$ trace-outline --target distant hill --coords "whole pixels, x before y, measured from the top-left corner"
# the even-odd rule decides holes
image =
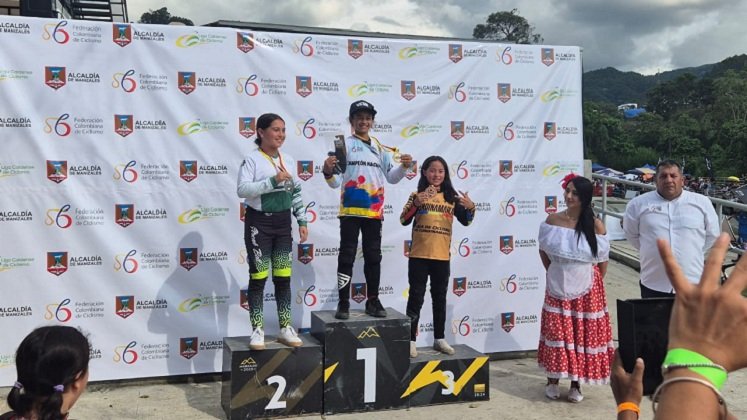
[[[656,79],[651,76],[645,76],[635,72],[623,72],[611,67],[584,73],[582,86],[583,92],[583,101],[607,102],[616,105],[633,102],[641,104],[645,103],[647,91],[656,84]]]
[[[741,70],[747,68],[747,55],[742,54],[728,58],[718,63],[679,69],[663,72],[655,75],[645,76],[635,72],[623,72],[611,67],[591,71],[583,73],[583,100],[610,103],[616,105],[627,103],[637,103],[645,107],[646,101],[646,92],[658,83],[665,82],[676,78],[685,73],[693,73],[697,78],[708,77],[718,77],[728,70]]]
[[[730,57],[724,60],[719,63],[714,64],[712,69],[708,75],[708,77],[718,77],[724,74],[728,70],[734,70],[739,71],[747,68],[747,55],[743,54]]]

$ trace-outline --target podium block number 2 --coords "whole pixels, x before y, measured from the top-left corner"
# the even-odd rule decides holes
[[[372,403],[376,401],[376,360],[377,356],[376,352],[376,348],[358,348],[356,354],[358,360],[364,360],[364,403]]]
[[[268,385],[277,384],[278,386],[275,392],[269,402],[265,408],[265,410],[272,409],[286,409],[286,401],[280,401],[280,397],[281,397],[285,389],[287,384],[285,378],[279,375],[268,377],[267,381]]]

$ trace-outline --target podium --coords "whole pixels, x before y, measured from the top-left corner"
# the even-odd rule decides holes
[[[489,370],[488,357],[466,345],[454,345],[455,355],[446,355],[428,347],[418,348],[418,357],[410,359],[410,367],[407,377],[403,383],[405,390],[402,395],[402,399],[407,399],[410,407],[439,404],[489,400]]]
[[[387,308],[388,316],[384,318],[371,317],[361,310],[351,310],[349,320],[334,319],[334,311],[316,311],[311,313],[311,334],[300,334],[303,343],[301,347],[293,348],[274,342],[274,337],[266,336],[266,350],[254,351],[249,349],[250,337],[224,337],[223,356],[223,377],[221,404],[229,420],[262,417],[289,416],[310,413],[334,414],[338,413],[401,408],[440,404],[489,400],[489,372],[488,357],[466,345],[454,345],[455,355],[446,355],[427,347],[419,348],[417,358],[409,358],[410,332],[410,318],[391,308]]]
[[[311,334],[322,343],[324,356],[323,412],[327,414],[383,409],[406,408],[408,400],[401,397],[408,377],[410,318],[391,308],[387,308],[388,317],[384,318],[375,318],[366,314],[361,310],[350,310],[350,319],[342,320],[334,319],[334,311],[317,311],[311,313]]]
[[[265,336],[266,350],[249,350],[250,337],[224,337],[223,358],[223,372],[221,396],[221,404],[228,419],[246,419],[250,418],[297,415],[307,413],[319,413],[322,409],[322,348],[316,340],[307,334],[301,334],[302,346],[294,348],[275,342],[275,337]]]

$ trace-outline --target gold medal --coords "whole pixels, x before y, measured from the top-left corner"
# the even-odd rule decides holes
[[[395,163],[400,164],[401,162],[401,153],[398,148],[393,148],[392,153],[393,151],[393,158],[392,158]]]

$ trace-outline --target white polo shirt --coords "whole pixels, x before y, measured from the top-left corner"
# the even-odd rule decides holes
[[[624,217],[623,228],[627,240],[639,251],[641,268],[640,272],[642,284],[650,289],[673,294],[673,288],[668,278],[655,241],[660,238],[668,240],[674,255],[688,280],[693,283],[699,283],[704,266],[704,255],[710,248],[720,233],[720,227],[714,207],[708,198],[700,194],[684,191],[677,199],[667,200],[656,191],[651,191],[635,198],[628,203]]]

